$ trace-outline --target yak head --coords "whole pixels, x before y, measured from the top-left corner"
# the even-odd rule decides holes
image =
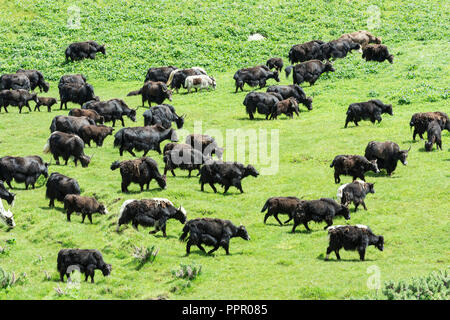
[[[101,269],[102,272],[104,276],[106,276],[110,275],[111,271],[112,271],[112,267],[111,264],[104,264]]]
[[[170,101],[172,101],[172,90],[168,89],[166,85],[164,85],[166,84],[162,85],[162,91],[165,97]]]
[[[348,204],[344,204],[346,205],[340,205],[340,208],[336,215],[338,215],[343,216],[345,220],[350,220],[350,211],[348,207]]]
[[[256,177],[260,174],[259,173],[252,165],[247,165],[247,167],[246,167],[243,175],[244,177],[248,176],[252,176]]]
[[[80,159],[79,157],[82,167],[88,167],[89,164],[92,158],[92,156],[90,157],[85,155],[81,155],[83,156],[80,156]]]
[[[365,183],[364,185],[364,189],[365,188],[367,193],[375,193],[374,187],[374,183]]]
[[[41,174],[46,178],[48,178],[48,169],[49,163],[45,162],[44,165],[43,169],[42,167],[41,170]]]
[[[186,115],[182,115],[181,117],[177,116],[177,119],[175,121],[178,129],[181,129],[182,128],[184,124],[184,120]]]
[[[6,189],[4,185],[3,181],[0,181],[0,199],[2,199],[6,200],[9,205],[12,205],[15,199],[15,194],[11,193],[7,190]]]
[[[313,109],[312,106],[312,101],[313,101],[312,97],[307,97],[304,102],[304,105],[308,108],[306,109],[311,110]]]
[[[407,161],[408,154],[411,148],[410,146],[408,150],[399,150],[398,152],[398,156],[397,154],[398,159],[402,162],[403,165],[407,165],[408,162]]]
[[[325,64],[324,72],[333,72],[336,70],[333,67],[333,66],[328,60]]]
[[[390,105],[384,105],[383,107],[383,111],[381,112],[386,113],[390,115],[393,116],[393,110],[392,105],[388,104]]]
[[[426,141],[425,144],[425,150],[428,152],[432,151],[433,145],[433,141]]]
[[[384,237],[380,235],[379,237],[378,235],[378,240],[376,244],[376,247],[381,251],[385,250],[384,249]]]
[[[245,227],[242,224],[238,227],[236,236],[240,237],[245,240],[250,240],[250,236],[249,236],[247,231]]]
[[[120,163],[119,161],[115,161],[111,164],[110,168],[111,170],[115,170],[119,168],[120,167]]]
[[[40,85],[39,86],[39,87],[42,93],[42,89],[46,94],[49,90],[49,83],[44,81],[42,81]]]
[[[106,53],[105,48],[105,44],[101,45],[99,48],[98,46],[97,52],[100,52],[105,55]]]
[[[380,171],[377,164],[377,159],[373,160],[370,160],[369,169],[370,170],[376,173],[379,173]]]
[[[9,210],[4,210],[3,206],[0,206],[0,220],[9,228],[14,228],[15,226],[14,218],[12,212]]]
[[[273,79],[277,81],[278,82],[280,82],[279,75],[278,71],[274,71],[273,73],[272,71],[272,75]]]
[[[109,213],[104,204],[99,204],[98,211],[98,213],[102,214],[105,215],[103,214],[107,214]]]
[[[177,208],[175,213],[173,217],[177,220],[181,222],[183,225],[186,222],[187,218],[187,214],[185,209],[181,206],[178,208]]]

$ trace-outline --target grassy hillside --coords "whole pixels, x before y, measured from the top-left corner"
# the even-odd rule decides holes
[[[449,267],[449,155],[450,133],[443,132],[443,151],[424,152],[424,141],[413,143],[408,123],[413,112],[441,110],[450,114],[448,86],[449,71],[448,4],[440,1],[413,3],[392,1],[372,2],[381,9],[381,26],[373,32],[382,37],[394,55],[394,64],[366,62],[356,52],[334,63],[336,72],[322,76],[313,87],[304,86],[307,95],[314,98],[312,112],[303,108],[300,117],[290,120],[282,116],[275,121],[248,120],[242,101],[250,89],[234,94],[233,72],[238,68],[263,62],[270,56],[281,56],[286,60],[289,47],[293,44],[315,38],[332,39],[345,32],[366,28],[367,6],[362,1],[268,2],[251,1],[244,3],[182,1],[172,5],[168,2],[124,1],[37,2],[0,0],[0,9],[8,13],[0,16],[0,73],[14,72],[20,67],[41,69],[51,82],[51,90],[45,96],[58,96],[57,80],[64,73],[84,73],[101,99],[122,98],[132,107],[140,106],[140,97],[126,97],[127,92],[139,88],[148,67],[172,64],[181,67],[202,65],[217,79],[217,91],[174,95],[172,103],[179,113],[187,113],[185,129],[180,135],[193,131],[195,121],[200,121],[204,132],[215,128],[224,135],[228,129],[279,129],[279,169],[277,174],[243,179],[244,195],[232,188],[227,195],[215,194],[208,187],[201,193],[197,178],[187,178],[187,173],[177,170],[177,177],[168,176],[168,188],[160,191],[153,181],[149,191],[140,193],[137,184],[130,187],[131,194],[120,193],[120,173],[109,169],[111,163],[120,158],[109,136],[102,148],[87,148],[87,153],[96,155],[88,168],[52,165],[50,169],[78,179],[83,195],[95,196],[107,205],[110,216],[94,216],[94,224],[81,224],[81,217],[74,215],[71,223],[66,222],[61,203],[51,211],[45,198],[45,180],[41,178],[36,189],[25,191],[23,184],[12,183],[18,196],[14,210],[17,227],[10,231],[0,225],[0,267],[17,275],[27,273],[12,287],[0,290],[0,299],[146,299],[162,295],[172,299],[334,299],[361,298],[374,293],[367,285],[373,266],[379,268],[381,281],[406,279]],[[311,234],[300,225],[294,235],[290,233],[292,225],[280,227],[272,217],[265,226],[260,210],[268,197],[289,195],[312,199],[337,196],[330,162],[336,154],[361,154],[370,140],[397,142],[404,149],[412,146],[406,167],[399,164],[393,176],[367,174],[367,181],[375,183],[376,193],[367,196],[368,211],[352,212],[351,224],[365,224],[386,238],[384,253],[369,246],[365,262],[359,262],[357,252],[340,252],[344,261],[323,261],[327,244],[327,236],[322,224],[311,224]],[[163,196],[186,208],[189,218],[204,217],[224,218],[247,227],[252,240],[232,239],[228,257],[221,248],[212,257],[203,255],[194,247],[189,257],[185,257],[185,244],[178,241],[182,226],[176,221],[167,222],[168,239],[148,234],[149,229],[124,227],[121,233],[114,232],[118,213],[123,200]],[[52,117],[68,111],[38,112],[18,114],[17,108],[10,108],[10,114],[0,113],[0,156],[38,154],[50,162],[50,156],[42,153]],[[67,290],[56,270],[56,256],[60,248],[98,248],[113,267],[112,275],[106,279],[97,271],[96,284],[84,283],[77,289]],[[345,113],[349,103],[376,98],[394,105],[394,116],[384,115],[381,124],[366,122],[344,129]],[[107,55],[96,60],[65,64],[63,52],[68,43],[88,38],[107,43]],[[138,270],[132,255],[134,246],[158,246],[159,252],[155,262]],[[171,273],[181,263],[202,265],[202,274],[194,281],[177,280]],[[74,4],[81,8],[81,30],[66,29],[67,8]],[[257,31],[268,37],[262,42],[246,42],[247,36]],[[139,108],[136,125],[126,118],[126,126],[142,125],[144,108]],[[162,157],[153,151],[148,154],[163,168]],[[59,286],[67,293],[59,296],[54,288]],[[290,84],[292,80],[282,77],[281,84]],[[258,161],[254,165],[260,170],[266,166]],[[351,181],[351,177],[342,177],[343,184]],[[232,148],[226,144],[226,158]],[[339,217],[334,224],[345,224]],[[133,158],[127,153],[122,159]]]

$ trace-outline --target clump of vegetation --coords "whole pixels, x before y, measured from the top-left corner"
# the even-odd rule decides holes
[[[11,287],[15,284],[17,283],[21,283],[25,282],[27,278],[27,274],[26,273],[22,273],[17,277],[14,272],[9,272],[0,267],[0,289],[6,289]]]
[[[190,265],[181,263],[183,264],[180,264],[180,268],[172,271],[173,276],[177,278],[192,280],[193,280],[198,277],[201,273],[202,266],[201,265],[191,264]]]
[[[385,283],[382,292],[389,300],[448,300],[450,297],[449,281],[450,277],[448,270],[442,270],[437,272],[433,272],[426,276],[414,278],[410,281],[401,280],[397,282],[393,281],[389,281]]]
[[[134,259],[138,262],[137,270],[141,269],[145,264],[149,262],[151,264],[155,261],[156,257],[159,252],[159,248],[153,245],[154,246],[148,247],[141,247],[135,246],[133,255]]]

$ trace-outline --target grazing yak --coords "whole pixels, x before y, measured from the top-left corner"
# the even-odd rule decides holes
[[[8,228],[13,228],[15,227],[15,223],[13,215],[9,208],[7,211],[3,206],[2,199],[6,200],[9,205],[14,206],[15,194],[11,193],[7,191],[3,183],[4,182],[0,180],[0,221],[4,223]]]
[[[46,184],[46,198],[50,200],[49,205],[50,208],[53,208],[55,199],[61,202],[63,202],[66,195],[71,194],[80,194],[81,192],[78,182],[74,179],[61,174],[57,172],[53,172],[49,177]]]
[[[83,42],[76,42],[71,44],[67,47],[65,51],[65,55],[66,61],[71,60],[72,62],[76,60],[81,60],[87,58],[91,59],[95,59],[97,51],[105,55],[106,54],[105,49],[105,45],[100,45],[94,41],[85,41]]]
[[[149,126],[158,124],[166,128],[170,128],[172,121],[176,123],[178,129],[183,128],[185,115],[178,116],[175,109],[172,105],[166,104],[154,106],[147,110],[143,113],[144,121],[144,126]]]
[[[299,109],[298,104],[296,99],[291,97],[287,99],[277,102],[273,108],[269,119],[277,119],[278,115],[284,114],[288,117],[292,119],[293,117],[293,113],[295,113],[298,117],[299,115]]]
[[[44,148],[43,153],[52,153],[57,165],[61,164],[59,163],[59,157],[62,157],[65,162],[67,166],[69,158],[73,158],[76,167],[79,160],[83,168],[84,167],[88,167],[92,157],[90,157],[84,154],[84,142],[78,135],[74,134],[70,134],[58,131],[54,131],[50,136]]]
[[[207,89],[209,90],[211,87],[216,90],[216,82],[214,78],[210,76],[206,75],[193,75],[195,76],[190,76],[186,77],[184,85],[184,88],[186,88],[189,94],[190,92],[193,87],[197,93],[198,90]]]
[[[67,103],[72,102],[80,105],[81,107],[85,103],[92,100],[99,101],[99,98],[94,94],[94,90],[93,86],[87,83],[81,85],[77,84],[67,83],[62,85],[58,87],[59,91],[60,99],[60,111],[65,105],[65,109],[67,109]]]
[[[324,229],[326,229],[333,224],[333,219],[337,216],[343,216],[346,220],[350,220],[350,215],[348,207],[338,203],[334,200],[329,198],[323,198],[316,200],[304,201],[298,205],[296,210],[294,214],[294,224],[292,229],[292,233],[294,233],[296,228],[299,224],[303,224],[305,226],[306,230],[310,231],[308,224],[309,221],[320,222],[325,221],[327,224]]]
[[[362,48],[363,51],[362,58],[366,60],[367,61],[373,61],[382,62],[386,60],[388,60],[392,65],[394,56],[393,55],[389,53],[387,46],[386,46],[382,44],[369,44]]]
[[[382,121],[381,114],[386,113],[393,116],[393,112],[392,105],[388,104],[383,104],[380,100],[374,99],[366,102],[354,103],[350,104],[346,113],[347,115],[344,128],[347,128],[348,123],[352,121],[358,126],[358,122],[362,120],[370,120],[373,124],[377,120],[379,124]]]
[[[87,109],[80,109],[76,108],[70,110],[68,115],[70,116],[77,117],[86,117],[93,120],[96,123],[102,124],[105,122],[105,118],[97,113],[95,110]],[[90,102],[86,103],[89,104]]]
[[[82,116],[83,117],[68,116],[58,115],[53,118],[50,128],[50,132],[60,131],[62,132],[74,134],[79,134],[80,130],[84,126],[95,125],[95,121],[89,118]]]
[[[94,283],[95,270],[97,269],[101,270],[104,276],[108,276],[112,270],[111,264],[106,264],[103,259],[102,254],[98,250],[88,249],[61,249],[58,254],[57,261],[57,269],[60,274],[60,279],[63,283],[65,274],[69,280],[70,278],[70,274],[77,269],[80,272],[85,274],[85,281],[87,281],[89,276],[91,279],[91,283]]]
[[[38,103],[38,99],[36,94],[23,89],[19,89],[15,90],[0,90],[0,112],[2,107],[4,108],[6,113],[8,112],[7,108],[9,105],[14,106],[19,106],[19,113],[21,113],[24,106],[28,108],[30,112],[32,111],[29,105],[29,101],[33,100],[34,102]]]
[[[231,186],[235,187],[242,193],[244,193],[241,183],[241,180],[249,176],[257,177],[259,174],[257,170],[251,165],[244,166],[243,164],[236,162],[209,161],[203,165],[200,170],[200,177],[199,181],[201,185],[201,191],[204,191],[204,185],[208,183],[216,194],[217,190],[214,185],[214,184],[218,183],[224,186],[224,193],[226,193]]]
[[[250,120],[255,119],[253,114],[257,112],[266,116],[266,120],[268,119],[275,107],[278,102],[283,100],[283,98],[280,94],[273,92],[256,92],[254,91],[247,94],[243,102],[246,107],[246,111],[249,116]]]
[[[166,140],[170,140],[174,142],[178,141],[175,129],[169,128],[167,129],[159,125],[153,125],[155,126],[133,127],[128,127],[120,129],[115,135],[114,146],[119,148],[120,156],[123,156],[123,151],[128,151],[132,156],[136,157],[136,155],[132,150],[144,151],[143,157],[147,155],[148,151],[154,150],[161,154],[160,143]]]
[[[107,101],[90,101],[86,103],[82,106],[82,109],[92,110],[98,113],[102,117],[104,118],[104,122],[113,122],[112,126],[114,127],[117,120],[121,121],[123,127],[125,126],[123,117],[127,116],[131,121],[136,122],[136,109],[132,109],[128,107],[126,103],[121,99],[111,99]]]
[[[292,97],[296,99],[298,103],[305,105],[308,110],[312,110],[312,101],[313,101],[312,97],[306,97],[306,95],[304,91],[300,86],[296,85],[272,85],[274,86],[269,86],[266,92],[272,92],[280,94],[284,100]]]
[[[275,68],[276,71],[281,72],[283,67],[283,62],[282,58],[281,58],[275,57],[277,58],[271,58],[266,61],[266,66],[271,70]]]
[[[414,142],[417,134],[419,134],[420,139],[423,139],[423,134],[427,131],[429,123],[435,120],[438,122],[442,130],[446,129],[446,130],[450,131],[450,120],[447,114],[443,112],[438,111],[434,112],[417,113],[413,114],[410,121],[410,128],[414,127],[413,138]]]
[[[114,128],[102,125],[88,125],[81,127],[78,133],[79,137],[83,140],[84,143],[91,147],[91,143],[90,145],[91,140],[94,141],[97,147],[101,147],[105,138],[113,133],[114,129]]]
[[[299,85],[304,82],[308,82],[311,87],[315,83],[322,73],[329,72],[334,72],[335,70],[330,62],[323,63],[322,61],[318,60],[310,60],[293,66],[289,66],[285,68],[286,77],[288,77],[293,68],[293,84],[297,84]]]
[[[202,252],[207,253],[201,244],[215,247],[206,254],[210,254],[222,247],[225,251],[228,256],[229,254],[229,243],[231,238],[236,237],[240,237],[245,240],[251,240],[245,227],[241,225],[238,227],[228,220],[209,218],[196,218],[198,219],[189,220],[183,228],[183,232],[179,239],[183,241],[187,240],[186,251],[186,255],[190,255],[190,247],[195,244]],[[188,233],[189,237],[187,239]]]
[[[374,187],[374,183],[367,183],[360,180],[356,180],[351,183],[345,184],[340,187],[337,192],[337,198],[339,202],[343,205],[348,206],[352,201],[355,206],[355,213],[357,210],[357,208],[361,203],[365,211],[367,209],[364,200],[368,193],[375,193]]]
[[[322,52],[321,47],[325,42],[318,40],[314,40],[305,43],[292,46],[288,54],[289,60],[292,64],[299,62],[303,62],[311,60],[323,60]]]
[[[40,107],[43,105],[47,107],[49,113],[50,111],[51,113],[51,107],[56,104],[57,104],[57,100],[55,98],[49,97],[37,97],[37,102],[35,106],[34,111],[38,110],[40,113]]]
[[[116,161],[112,163],[110,169],[113,170],[120,169],[120,173],[122,178],[121,189],[123,193],[128,193],[128,187],[132,182],[140,185],[141,193],[144,189],[144,184],[149,191],[149,185],[152,180],[155,179],[161,189],[166,189],[166,176],[160,174],[156,161],[151,158],[147,157],[143,157],[138,159],[121,161],[122,162]]]
[[[152,102],[159,104],[161,104],[167,99],[172,102],[172,91],[168,89],[167,85],[163,82],[155,82],[149,81],[145,82],[142,88],[138,90],[129,92],[127,96],[142,95],[142,108],[147,100],[150,108]]]
[[[364,30],[360,30],[352,33],[344,34],[338,39],[341,40],[349,40],[355,43],[358,43],[361,47],[362,48],[366,46],[370,43],[381,44],[382,39],[380,37],[376,37],[369,32]]]
[[[358,50],[362,47],[358,44],[350,40],[342,39],[333,40],[322,45],[321,44],[322,58],[330,61],[331,58],[335,59],[340,58],[345,58],[350,51],[354,50]]]
[[[81,213],[82,217],[82,223],[84,223],[85,217],[88,216],[90,222],[92,225],[92,214],[94,213],[105,214],[109,214],[106,208],[103,204],[98,202],[95,198],[82,196],[75,194],[69,194],[64,197],[63,203],[64,201],[64,209],[66,212],[67,217],[67,221],[71,222],[71,215],[73,212],[77,213]]]
[[[194,148],[187,144],[175,144],[171,150],[165,150],[163,160],[165,164],[164,175],[166,175],[167,171],[171,171],[172,175],[176,177],[174,169],[178,168],[182,170],[188,170],[189,172],[188,177],[191,177],[191,172],[194,170],[198,170],[200,173],[200,166],[211,158],[206,156],[199,150]]]
[[[364,225],[357,225],[353,226],[349,225],[340,225],[336,226],[332,226],[328,228],[329,241],[329,245],[326,251],[325,261],[327,261],[330,253],[334,251],[338,260],[340,260],[339,250],[342,248],[353,251],[357,249],[361,261],[364,261],[366,248],[370,245],[377,247],[382,252],[384,248],[384,237],[373,234],[370,228]]]
[[[398,160],[404,165],[407,165],[407,161],[408,153],[411,147],[407,150],[400,150],[399,146],[395,143],[390,141],[382,142],[370,141],[365,150],[365,158],[370,161],[376,161],[378,169],[386,169],[388,175],[391,176],[392,172],[396,169]]]
[[[214,138],[208,135],[198,134],[189,134],[186,138],[185,143],[189,145],[193,148],[202,152],[205,157],[210,157],[214,154],[221,160],[224,152],[224,148],[219,147],[217,143]]]
[[[334,159],[329,167],[334,167],[334,177],[336,185],[341,182],[340,175],[348,175],[353,177],[353,181],[359,178],[364,181],[365,181],[364,173],[368,171],[372,171],[376,173],[380,173],[377,163],[376,159],[370,161],[363,156],[355,155],[337,155]]]
[[[290,218],[284,223],[286,223],[293,219],[294,214],[297,208],[303,201],[296,197],[270,197],[266,202],[261,210],[261,212],[267,211],[264,218],[264,225],[269,216],[273,216],[277,220],[280,225],[283,225],[279,219],[277,214],[287,214]]]
[[[34,91],[36,87],[39,87],[41,93],[42,92],[48,92],[49,88],[49,83],[45,81],[43,74],[40,71],[36,70],[28,70],[20,69],[16,71],[17,75],[18,73],[23,74],[27,76],[30,82],[30,89]]]
[[[430,151],[432,151],[433,145],[435,142],[436,144],[436,149],[439,150],[439,147],[442,151],[441,129],[440,125],[439,124],[435,119],[434,121],[430,122],[427,129],[427,140],[429,140],[425,142],[425,150],[429,152]]]
[[[14,74],[5,74],[1,76],[0,77],[0,90],[7,90],[11,89],[13,90],[22,89],[28,91],[32,90],[31,89],[31,84],[29,79],[26,74],[21,73],[18,73]]]
[[[0,158],[0,180],[6,182],[9,187],[12,188],[11,183],[13,179],[18,183],[25,183],[25,187],[27,191],[29,184],[34,190],[35,186],[35,183],[42,174],[46,179],[48,176],[48,163],[44,163],[41,157],[37,156],[17,157],[8,156]]]
[[[166,67],[153,67],[148,69],[144,82],[151,81],[156,82],[160,81],[165,83],[168,81],[170,74],[174,71],[179,69],[173,66],[168,66]]]
[[[237,93],[239,88],[243,91],[243,87],[245,83],[252,87],[258,86],[261,88],[265,87],[267,79],[273,79],[278,82],[280,81],[278,71],[272,71],[267,67],[263,65],[259,65],[261,66],[257,66],[250,68],[246,68],[238,70],[234,75],[233,78],[235,80],[235,84],[236,88],[235,93]]]
[[[170,85],[171,89],[175,89],[177,93],[181,87],[185,85],[185,81],[188,76],[201,75],[207,75],[207,73],[203,68],[197,67],[191,67],[193,68],[183,69],[179,69],[175,70],[170,73],[169,78],[166,83],[168,87]]]
[[[166,222],[170,219],[175,219],[183,224],[186,222],[187,218],[186,210],[181,206],[178,208],[174,206],[172,202],[167,199],[161,198],[152,198],[154,199],[128,200],[124,202],[120,210],[116,231],[118,232],[121,225],[131,223],[133,227],[137,230],[139,225],[146,227],[154,226],[155,230],[149,232],[149,234],[154,234],[161,230],[163,233],[163,237],[167,237],[166,230]]]

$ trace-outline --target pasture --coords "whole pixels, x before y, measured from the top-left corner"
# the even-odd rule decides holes
[[[291,120],[282,115],[277,120],[267,121],[260,114],[251,122],[242,103],[250,89],[234,94],[233,74],[237,69],[264,63],[271,56],[281,56],[288,66],[287,52],[292,45],[317,38],[329,41],[344,33],[366,28],[367,4],[361,1],[301,1],[297,2],[249,1],[244,4],[228,1],[197,3],[185,0],[176,5],[165,2],[150,7],[143,1],[79,1],[82,28],[71,30],[66,27],[68,5],[58,1],[0,1],[0,11],[9,13],[0,16],[0,74],[15,72],[19,67],[41,70],[50,82],[50,91],[41,96],[58,97],[57,83],[61,75],[71,73],[84,73],[102,101],[120,97],[133,109],[141,105],[140,97],[125,97],[129,91],[140,89],[149,66],[204,67],[217,81],[217,90],[187,94],[183,88],[170,102],[180,114],[188,114],[179,141],[184,142],[183,132],[194,132],[194,121],[201,121],[203,132],[214,129],[223,135],[231,129],[279,131],[279,167],[276,174],[243,179],[244,195],[233,188],[226,194],[214,194],[208,185],[202,193],[197,177],[187,178],[187,171],[176,170],[177,177],[167,176],[167,190],[161,190],[152,181],[149,191],[139,192],[139,185],[132,184],[128,195],[120,191],[120,173],[109,169],[114,160],[133,159],[129,153],[120,158],[118,149],[113,148],[113,137],[107,137],[102,148],[86,148],[86,153],[94,156],[88,168],[75,167],[71,160],[68,166],[51,165],[48,169],[78,179],[83,195],[94,196],[106,205],[110,214],[106,216],[94,215],[94,223],[81,223],[81,217],[73,214],[71,223],[67,222],[60,203],[50,210],[45,195],[45,179],[41,177],[35,190],[24,190],[24,185],[12,182],[17,198],[13,211],[17,227],[8,231],[4,225],[0,225],[0,267],[17,275],[25,273],[24,280],[5,290],[0,290],[0,299],[148,299],[162,295],[170,299],[341,299],[374,297],[375,292],[366,285],[374,267],[379,268],[381,281],[406,279],[449,267],[450,132],[442,131],[443,151],[424,152],[424,141],[413,142],[408,122],[414,112],[438,111],[450,112],[448,80],[450,72],[448,17],[448,3],[437,1],[400,2],[396,1],[372,2],[381,9],[381,25],[373,33],[381,37],[394,57],[394,64],[363,61],[358,51],[332,63],[337,72],[322,75],[314,86],[302,84],[306,94],[313,97],[313,110],[309,111],[301,105],[301,115]],[[333,253],[329,262],[324,261],[328,240],[322,224],[310,224],[311,233],[299,226],[295,234],[290,233],[292,224],[280,227],[272,216],[264,226],[261,209],[268,197],[276,196],[296,196],[303,199],[336,198],[336,186],[330,164],[337,154],[363,154],[367,143],[372,140],[397,142],[403,150],[411,146],[407,166],[399,165],[392,176],[367,174],[366,181],[375,183],[376,193],[366,196],[368,211],[351,209],[351,224],[365,224],[386,239],[384,252],[369,246],[364,263],[359,261],[357,252],[341,251],[342,261],[337,262]],[[185,257],[185,243],[177,241],[183,225],[172,219],[167,224],[167,238],[147,234],[152,229],[125,227],[118,234],[115,229],[120,206],[126,199],[167,198],[186,209],[188,218],[209,217],[228,219],[247,228],[251,241],[232,238],[228,257],[222,248],[209,257],[193,247],[189,256]],[[8,113],[0,112],[0,156],[39,155],[49,162],[52,156],[41,152],[50,134],[49,127],[54,116],[69,113],[55,105],[52,112],[19,112],[11,106]],[[59,296],[54,288],[66,289],[56,270],[56,255],[61,248],[94,248],[101,251],[106,262],[112,264],[112,275],[104,278],[98,270],[95,284],[81,282],[80,286]],[[393,116],[384,114],[380,125],[364,121],[357,127],[352,123],[344,130],[345,114],[349,103],[378,99],[393,105]],[[88,39],[107,44],[107,56],[98,55],[96,59],[64,63],[64,49],[70,42]],[[139,269],[132,256],[134,246],[158,246],[159,252],[154,262]],[[181,263],[202,265],[202,273],[187,286],[171,274]],[[125,126],[142,126],[144,108],[138,108],[136,124],[125,118]],[[260,42],[247,42],[247,37],[256,31],[268,38]],[[157,161],[161,172],[164,166],[161,155],[151,151],[148,155]],[[280,84],[292,84],[292,77],[286,79],[283,72]],[[343,218],[337,218],[333,224],[346,224]],[[231,151],[225,142],[225,160]],[[345,176],[341,183],[351,182],[351,177]],[[251,163],[259,170],[263,165]],[[272,78],[267,85],[277,84]],[[116,131],[123,126],[116,122]]]

